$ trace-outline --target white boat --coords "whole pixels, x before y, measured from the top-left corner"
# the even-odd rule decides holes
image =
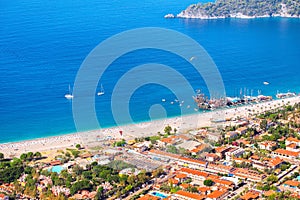
[[[69,93],[67,94],[65,94],[65,98],[68,99],[73,99],[74,96],[73,96],[71,92],[71,88],[69,84]]]
[[[104,90],[102,84],[101,85],[101,90],[96,94],[99,96],[106,94],[104,92]]]
[[[291,97],[293,97],[297,96],[296,93],[293,93],[288,91],[287,93],[278,93],[277,91],[276,97],[279,99]]]

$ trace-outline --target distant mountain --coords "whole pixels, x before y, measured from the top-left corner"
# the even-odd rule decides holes
[[[197,18],[204,19],[227,18],[248,18],[271,17],[300,17],[300,0],[218,0],[214,3],[202,3],[190,5],[187,9],[178,14],[177,17],[182,18]]]

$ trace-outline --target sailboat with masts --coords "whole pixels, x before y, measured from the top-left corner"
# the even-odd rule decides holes
[[[69,99],[73,99],[74,96],[72,94],[70,84],[69,86],[69,93],[65,94],[65,98],[71,100]]]
[[[101,90],[96,94],[99,96],[101,96],[105,94],[104,91],[103,85],[101,83]]]

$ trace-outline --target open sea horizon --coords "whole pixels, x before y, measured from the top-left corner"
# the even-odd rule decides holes
[[[146,27],[157,27],[171,29],[187,35],[195,40],[204,47],[216,64],[223,79],[227,96],[238,96],[241,90],[249,94],[251,90],[255,96],[260,89],[262,94],[275,96],[277,92],[300,92],[300,19],[296,18],[223,19],[208,20],[192,19],[165,19],[164,15],[170,13],[177,14],[189,5],[199,1],[170,1],[146,0],[141,2],[113,0],[108,2],[103,0],[88,2],[78,0],[57,2],[47,0],[42,2],[36,0],[30,1],[14,1],[2,0],[0,6],[0,143],[4,143],[53,136],[77,132],[72,115],[72,102],[64,98],[69,85],[73,85],[77,72],[86,56],[100,43],[111,36],[127,30]],[[127,53],[114,62],[99,83],[98,90],[102,83],[106,94],[99,97],[95,95],[96,101],[96,111],[101,127],[111,127],[116,125],[111,109],[111,96],[117,82],[124,73],[135,66],[148,63],[160,63],[170,66],[181,73],[189,82],[194,89],[200,89],[207,91],[204,81],[195,75],[195,71],[190,70],[190,65],[174,54],[154,49],[147,49]],[[170,104],[176,97],[168,88],[155,84],[147,84],[135,91],[128,103],[132,119],[135,123],[150,120],[148,112],[152,105],[160,104],[165,108],[168,118],[180,115],[180,108],[178,104]],[[190,109],[185,113],[195,113],[194,109],[196,105],[190,104]],[[178,48],[185,48],[182,44],[178,43]],[[270,85],[263,85],[266,80]],[[133,123],[125,120],[124,124]],[[158,120],[160,115],[154,117]],[[162,102],[163,97],[167,102]],[[127,92],[125,87],[122,91]],[[191,101],[191,98],[184,101]],[[87,130],[95,129],[91,127]]]

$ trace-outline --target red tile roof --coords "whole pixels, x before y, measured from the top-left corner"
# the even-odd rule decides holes
[[[206,192],[212,190],[208,187],[198,187],[198,191],[202,192]]]
[[[233,167],[229,166],[227,166],[219,164],[213,164],[209,163],[207,167],[211,169],[219,170],[226,171],[230,171],[234,168]]]
[[[206,147],[206,145],[204,144],[202,144],[196,147],[196,148],[191,150],[191,152],[196,153],[197,153],[205,149]]]
[[[174,141],[176,137],[174,136],[169,136],[171,137],[161,139],[160,141],[166,143],[173,143],[173,139]]]
[[[298,187],[300,184],[300,182],[291,180],[286,180],[288,181],[284,182],[285,185],[289,185],[294,187]]]
[[[246,200],[257,199],[259,196],[259,192],[251,190],[252,191],[249,191],[244,195],[241,197],[241,199]]]
[[[168,182],[176,185],[180,182],[179,181],[173,178],[172,178],[168,180]]]
[[[195,194],[197,193],[192,193],[185,191],[180,190],[178,191],[174,194],[186,197],[197,200],[201,200],[206,198],[206,197],[205,195]]]
[[[158,200],[161,198],[157,197],[154,196],[147,194],[139,198],[137,199],[139,200]]]
[[[264,196],[266,196],[267,197],[272,195],[276,193],[274,190],[271,190],[264,192]]]
[[[179,186],[181,187],[185,189],[186,189],[192,185],[185,183],[183,183]]]
[[[51,166],[60,165],[61,163],[61,161],[59,160],[53,160],[55,161],[51,161],[50,164]]]
[[[184,135],[178,135],[176,136],[169,136],[171,137],[161,139],[160,141],[165,143],[172,144],[176,142],[176,141],[183,140],[189,140],[190,138]]]
[[[177,178],[182,179],[187,177],[187,175],[186,174],[178,173],[175,178]]]
[[[260,158],[260,157],[256,155],[252,155],[250,158],[255,160],[259,160]]]
[[[205,157],[212,157],[216,159],[217,158],[219,158],[219,156],[213,153],[209,153],[205,155],[207,156]]]
[[[208,173],[197,170],[195,170],[187,168],[182,168],[181,171],[183,173],[191,174],[203,177],[207,177],[210,175]]]
[[[269,165],[272,167],[274,167],[282,163],[284,161],[278,157],[274,157],[276,158],[271,158],[269,162]]]
[[[295,152],[283,149],[278,149],[273,152],[280,154],[285,155],[296,157],[300,156],[299,155],[299,152]]]
[[[297,147],[297,144],[293,143],[290,144],[285,147],[289,148],[287,147],[294,149],[298,148]]]
[[[289,137],[285,140],[291,142],[296,142],[296,143],[300,142],[300,140],[296,139],[298,138],[291,137]]]
[[[234,185],[234,183],[230,181],[227,180],[217,179],[212,180],[216,183],[223,185],[229,186]]]
[[[262,179],[266,176],[263,174],[259,174],[258,172],[251,170],[240,168],[235,168],[235,170],[231,172],[233,173],[231,174],[235,174],[237,176],[245,178],[260,179]]]
[[[215,150],[217,153],[220,153],[227,149],[226,147],[216,147]]]
[[[219,198],[224,195],[227,191],[221,191],[218,190],[214,191],[208,195],[206,196],[209,198],[213,198],[211,199],[215,198]]]

